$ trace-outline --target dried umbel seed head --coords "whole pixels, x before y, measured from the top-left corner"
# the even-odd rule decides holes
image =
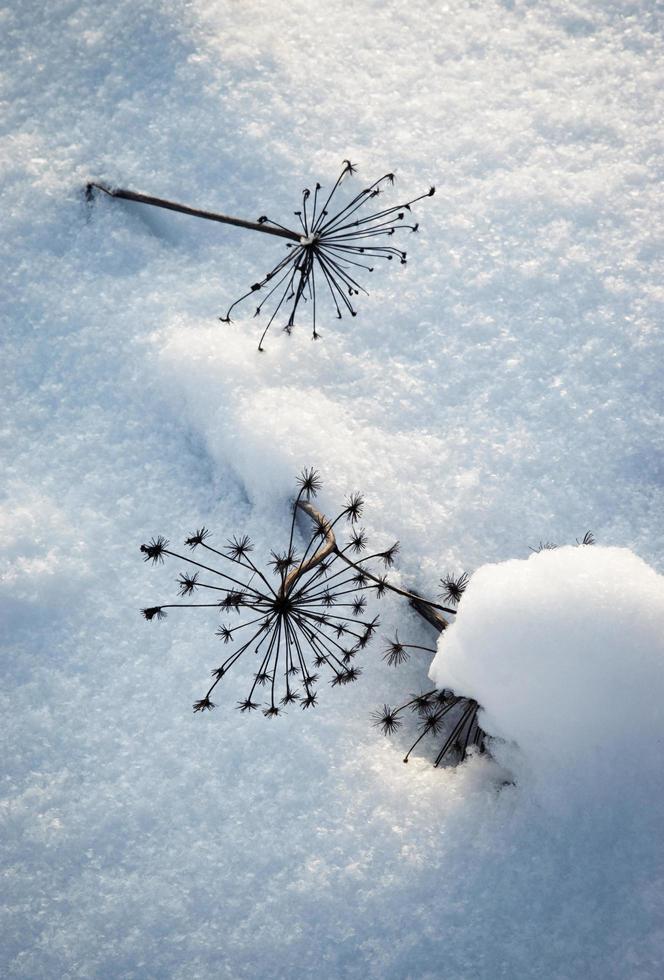
[[[410,655],[404,644],[400,643],[397,636],[395,640],[390,643],[382,658],[387,661],[390,666],[398,666],[408,661]]]
[[[408,750],[403,760],[407,763],[412,752],[425,737],[441,738],[434,763],[436,767],[443,763],[462,761],[473,746],[480,752],[485,751],[486,735],[476,722],[479,706],[475,700],[456,696],[451,691],[435,689],[412,695],[408,701],[396,708],[386,705],[372,715],[374,725],[386,735],[392,735],[402,726],[405,714],[409,711],[417,716],[417,737]]]
[[[187,563],[193,570],[181,573],[178,580],[180,598],[203,596],[211,601],[162,604],[141,610],[147,620],[163,618],[169,608],[206,608],[237,615],[239,620],[218,625],[217,635],[229,652],[221,664],[212,671],[212,681],[204,697],[193,704],[195,713],[213,710],[212,692],[243,655],[256,657],[256,666],[249,692],[236,703],[242,713],[262,708],[266,717],[277,717],[283,709],[297,704],[304,709],[316,706],[319,675],[311,667],[327,672],[332,686],[342,686],[358,680],[362,670],[352,662],[368,643],[378,626],[378,617],[366,618],[367,593],[380,593],[380,579],[363,566],[372,559],[385,558],[385,552],[359,559],[362,569],[346,557],[346,552],[356,550],[358,532],[352,529],[351,540],[345,546],[337,545],[332,529],[350,521],[361,511],[362,501],[358,495],[352,495],[336,519],[329,521],[321,516],[314,522],[302,553],[297,554],[294,541],[297,508],[317,493],[321,486],[318,474],[311,469],[302,472],[294,501],[288,546],[282,551],[273,551],[266,570],[259,567],[252,559],[253,547],[247,535],[235,535],[219,550],[209,543],[211,535],[205,527],[188,536],[184,544],[197,553],[195,558],[172,551],[167,540],[161,536],[140,547],[146,560],[161,564],[167,556]]]
[[[287,254],[266,275],[230,306],[220,321],[230,323],[232,311],[244,301],[266,290],[255,310],[256,317],[267,307],[271,312],[259,343],[259,351],[270,327],[279,317],[283,317],[283,329],[290,334],[305,305],[310,311],[313,338],[317,339],[317,306],[323,293],[329,298],[338,319],[345,313],[356,316],[354,297],[368,292],[357,279],[362,272],[373,273],[375,261],[393,261],[396,257],[400,264],[406,265],[407,252],[391,244],[394,235],[403,231],[417,232],[419,225],[409,220],[412,205],[435,194],[435,188],[411,200],[384,208],[378,207],[377,200],[387,186],[394,184],[394,173],[388,173],[364,188],[340,208],[335,202],[343,180],[354,174],[357,168],[347,159],[330,193],[325,197],[318,182],[312,194],[308,188],[303,191],[301,208],[294,212],[300,227],[299,239],[287,228],[263,215],[257,220],[260,225],[273,228],[297,240],[286,244]]]
[[[467,587],[469,580],[469,576],[465,572],[455,577],[450,574],[446,575],[441,581],[442,590],[440,594],[443,601],[449,602],[455,605],[459,603]]]
[[[309,500],[317,496],[318,492],[322,486],[319,476],[313,468],[305,468],[297,481],[302,491],[305,498]]]

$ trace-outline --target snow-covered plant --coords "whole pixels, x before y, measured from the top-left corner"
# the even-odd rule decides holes
[[[401,728],[409,712],[417,717],[417,736],[403,759],[406,764],[413,750],[427,735],[438,741],[434,763],[436,767],[443,763],[463,761],[469,749],[474,746],[482,753],[486,747],[486,734],[477,724],[478,703],[473,699],[457,695],[449,689],[433,689],[417,694],[412,694],[406,702],[397,707],[384,704],[382,708],[373,713],[373,724],[386,735],[391,735]],[[410,658],[410,650],[422,651],[435,655],[437,649],[416,644],[402,642],[397,633],[384,652],[383,658],[390,666],[399,666]],[[447,574],[441,580],[440,599],[457,607],[469,582],[469,575],[464,572],[459,575]],[[442,633],[447,625],[447,620],[438,614],[435,618],[426,617]],[[456,608],[442,607],[448,613],[456,613]],[[417,610],[418,604],[412,603]],[[420,599],[419,603],[427,601]]]
[[[300,226],[300,230],[293,230],[263,214],[257,221],[249,221],[195,208],[128,190],[90,181],[86,188],[87,198],[91,201],[95,188],[113,197],[167,209],[288,239],[287,254],[260,280],[230,306],[221,321],[229,324],[231,312],[245,300],[267,287],[268,291],[260,300],[254,315],[259,316],[267,305],[269,309],[269,319],[259,341],[259,351],[270,327],[278,317],[283,317],[283,329],[290,334],[304,305],[310,309],[313,339],[317,339],[317,304],[321,291],[330,298],[337,318],[341,319],[344,311],[354,317],[357,313],[352,298],[368,291],[357,281],[358,271],[373,272],[373,260],[391,261],[396,257],[402,265],[407,261],[407,251],[384,243],[399,231],[417,232],[419,223],[406,220],[412,205],[436,193],[433,185],[426,193],[405,202],[369,212],[367,206],[375,201],[395,179],[394,173],[387,173],[363,189],[347,203],[333,212],[332,204],[344,178],[355,173],[358,168],[346,159],[340,174],[327,197],[322,191],[322,185],[316,182],[313,194],[308,188],[303,191],[301,209],[294,212]]]
[[[494,737],[492,753],[519,783],[528,784],[547,807],[564,814],[572,807],[587,815],[587,805],[614,814],[622,809],[634,820],[634,792],[661,767],[664,642],[664,578],[625,547],[549,547],[523,558],[484,565],[474,573],[455,622],[441,643],[428,673],[433,685],[469,689],[482,705],[481,720]],[[644,802],[655,811],[659,804],[656,792]]]
[[[270,560],[262,568],[252,557],[254,548],[248,535],[234,535],[220,550],[210,545],[210,531],[203,526],[185,539],[186,554],[173,550],[161,535],[140,546],[145,561],[160,565],[169,556],[194,568],[179,575],[179,596],[186,600],[200,594],[211,601],[160,603],[140,610],[147,621],[164,619],[170,609],[213,609],[225,618],[215,632],[224,645],[231,645],[230,652],[212,672],[212,681],[203,697],[193,703],[195,713],[214,709],[213,691],[234,665],[245,655],[256,659],[250,690],[236,704],[243,713],[261,708],[265,717],[275,717],[292,704],[306,709],[317,705],[320,674],[325,671],[332,686],[341,686],[356,681],[362,673],[354,661],[376,632],[380,621],[367,613],[367,595],[380,597],[389,590],[405,598],[441,633],[446,629],[470,581],[466,572],[441,578],[441,598],[451,605],[443,605],[395,585],[373,565],[379,561],[385,570],[393,566],[400,543],[367,555],[367,534],[358,525],[365,504],[359,493],[350,494],[338,515],[331,521],[312,504],[321,486],[320,476],[314,469],[305,469],[298,479],[298,489],[293,501],[288,544],[284,551],[272,551]],[[463,759],[473,745],[483,752],[487,735],[478,724],[479,701],[435,688],[411,696],[398,707],[387,705],[373,715],[374,724],[387,736],[396,733],[411,712],[417,719],[417,735],[403,761],[427,735],[438,740],[434,765]],[[383,659],[396,668],[408,660],[412,649],[436,655],[436,648],[400,641],[398,633],[384,651]],[[297,513],[304,512],[312,523],[301,555],[294,546]],[[337,536],[344,526],[349,534],[344,544],[338,543]],[[591,544],[594,539],[589,531],[579,544]]]
[[[397,707],[384,704],[382,708],[373,713],[373,724],[386,735],[391,735],[400,729],[409,712],[417,717],[417,736],[402,760],[407,763],[413,750],[428,735],[439,742],[433,766],[439,766],[442,762],[463,761],[470,747],[476,746],[481,753],[486,749],[486,734],[477,724],[478,703],[473,699],[457,695],[452,690],[435,688],[411,695],[406,702]],[[401,642],[397,633],[384,652],[383,658],[390,666],[399,666],[410,658],[410,650],[424,651],[433,655],[437,653],[436,648]],[[469,581],[468,575],[464,573],[458,576],[446,575],[441,581],[442,589],[441,598],[457,606]]]
[[[458,696],[450,690],[433,688],[425,692],[414,694],[404,703],[397,707],[386,704],[373,714],[374,725],[386,735],[391,735],[401,728],[409,711],[417,716],[417,736],[404,757],[406,763],[415,747],[427,736],[437,739],[438,745],[434,765],[439,766],[443,762],[463,760],[470,748],[475,747],[481,752],[486,750],[487,736],[476,720],[481,706],[475,699]],[[470,582],[468,572],[457,574],[447,573],[440,581],[441,588],[440,597],[443,601],[458,606]],[[399,666],[410,658],[410,650],[421,650],[440,657],[440,650],[402,642],[397,634],[384,651],[384,659],[392,666]],[[592,531],[587,531],[581,540],[577,539],[576,546],[588,546],[596,543]],[[536,553],[555,550],[557,546],[553,542],[540,542],[537,548],[529,548]]]

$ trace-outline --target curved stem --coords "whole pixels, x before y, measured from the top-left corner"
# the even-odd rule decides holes
[[[295,581],[303,574],[317,565],[333,552],[337,550],[336,542],[332,526],[327,520],[308,500],[297,499],[294,508],[294,517],[297,507],[303,510],[313,520],[320,523],[321,527],[325,527],[326,531],[323,543],[319,549],[309,558],[302,561],[300,565],[291,571],[285,579],[281,591],[282,595],[287,595]]]
[[[328,520],[313,505],[310,501],[298,500],[296,506],[302,510],[314,521],[327,529],[323,545],[311,558],[292,571],[287,580],[289,586],[302,574],[318,564],[326,557],[333,552],[347,564],[363,573],[367,578],[397,594],[409,599],[415,608],[425,618],[429,618],[417,607],[420,605],[429,607],[433,610],[454,614],[455,610],[434,602],[407,590],[398,587],[376,576],[350,559],[337,545],[332,526]],[[441,628],[445,628],[450,622],[437,613],[436,619],[440,621]]]

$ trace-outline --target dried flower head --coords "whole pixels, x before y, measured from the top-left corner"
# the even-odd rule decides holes
[[[317,496],[318,491],[321,489],[322,484],[318,473],[312,468],[305,468],[297,481],[303,492],[307,500]]]
[[[169,542],[162,536],[160,535],[155,538],[153,537],[148,544],[142,544],[140,550],[144,555],[144,561],[151,561],[155,564],[163,564],[164,559],[163,556],[168,546]]]
[[[142,608],[141,612],[143,616],[146,620],[150,621],[154,618],[161,619],[165,619],[167,614],[163,611],[162,607],[157,606],[155,607]]]
[[[399,642],[397,633],[395,640],[390,642],[383,655],[383,659],[391,666],[398,666],[408,661],[410,655],[407,650],[405,645]]]
[[[364,504],[364,499],[358,493],[352,493],[347,499],[345,512],[348,522],[355,523],[362,515]]]
[[[454,603],[455,605],[459,603],[467,587],[469,580],[469,575],[465,572],[456,577],[448,573],[441,581],[442,590],[440,594],[443,601]]]
[[[542,551],[555,550],[558,548],[557,544],[553,542],[540,540],[539,544],[535,547],[529,547],[529,550],[535,553],[541,553]]]
[[[259,342],[259,351],[270,327],[279,316],[283,316],[285,332],[290,333],[304,305],[309,306],[314,340],[317,336],[317,303],[322,291],[330,297],[337,317],[341,320],[343,312],[357,316],[353,298],[368,291],[358,282],[359,269],[372,273],[375,260],[398,261],[406,265],[407,252],[388,243],[398,231],[418,231],[418,224],[409,220],[412,205],[435,194],[433,186],[428,192],[404,203],[382,208],[375,203],[387,186],[394,184],[394,174],[388,173],[364,188],[342,207],[337,208],[335,198],[344,179],[355,173],[357,168],[347,159],[330,193],[326,197],[320,184],[316,183],[313,194],[308,188],[303,191],[301,208],[294,212],[301,229],[296,233],[263,215],[258,220],[259,224],[275,228],[294,240],[286,245],[288,252],[266,275],[230,306],[221,322],[229,322],[233,310],[249,297],[267,291],[260,299],[254,315],[259,316],[267,305],[270,311],[269,319]]]
[[[381,553],[380,557],[384,564],[385,568],[392,568],[394,565],[396,557],[400,549],[400,545],[397,540],[392,546]]]
[[[294,551],[295,519],[299,507],[312,507],[307,502],[322,486],[316,471],[306,469],[299,479],[299,489],[294,501],[288,546],[281,552],[273,552],[269,564],[272,574],[252,561],[252,544],[247,536],[234,536],[219,551],[209,544],[210,533],[204,527],[186,539],[187,546],[202,550],[201,560],[170,550],[168,541],[161,536],[140,547],[147,561],[162,562],[167,555],[195,567],[195,572],[182,572],[178,580],[180,597],[204,594],[212,601],[162,604],[141,610],[147,620],[163,618],[169,608],[207,608],[240,614],[239,622],[220,624],[216,633],[223,643],[233,647],[219,667],[212,670],[213,679],[204,697],[193,704],[196,713],[214,708],[210,695],[233,665],[245,655],[255,658],[255,668],[249,693],[236,704],[241,712],[251,712],[262,705],[266,717],[277,717],[283,708],[297,703],[304,709],[316,706],[318,674],[311,667],[327,670],[332,686],[340,686],[357,681],[362,671],[352,662],[359,651],[365,647],[378,626],[378,618],[366,618],[366,591],[375,591],[375,576],[363,568],[360,582],[357,567],[343,554],[353,547],[352,541],[345,546],[337,545],[333,530],[345,518],[350,520],[362,502],[357,496],[351,497],[334,521],[315,520],[301,556]],[[268,696],[263,702],[262,689]]]
[[[382,729],[384,735],[392,734],[401,726],[402,721],[398,716],[396,710],[385,703],[382,709],[372,713],[373,725]]]
[[[417,715],[417,737],[408,750],[403,761],[407,763],[412,752],[426,736],[441,738],[434,763],[436,767],[443,763],[463,761],[471,747],[476,747],[481,752],[485,751],[485,734],[478,724],[477,717],[479,706],[475,700],[457,696],[450,691],[434,689],[412,695],[408,701],[395,709],[384,704],[382,711],[374,712],[372,716],[375,726],[380,727],[385,735],[392,735],[403,723],[402,713],[409,711]]]
[[[204,527],[201,527],[188,538],[186,539],[185,544],[193,550],[204,542],[210,535],[209,530]]]
[[[193,712],[202,712],[206,710],[213,710],[216,706],[208,697],[202,699],[197,701],[193,705]]]

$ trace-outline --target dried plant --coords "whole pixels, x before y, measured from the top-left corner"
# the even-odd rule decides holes
[[[160,536],[140,546],[145,560],[157,564],[169,556],[195,567],[196,571],[180,573],[179,593],[184,599],[202,591],[214,601],[165,603],[144,608],[141,613],[148,620],[163,619],[169,609],[212,608],[224,614],[240,614],[240,623],[223,622],[216,631],[223,644],[233,644],[233,650],[212,673],[213,680],[203,698],[194,703],[194,712],[215,708],[211,695],[221,680],[244,654],[254,655],[256,668],[248,694],[237,703],[242,712],[258,709],[261,688],[269,693],[262,712],[269,717],[277,716],[283,707],[297,702],[303,709],[316,706],[319,670],[328,670],[332,687],[356,681],[362,671],[353,663],[358,653],[366,646],[378,626],[378,617],[369,618],[366,613],[366,593],[381,594],[384,590],[383,578],[371,571],[369,563],[378,558],[389,564],[393,549],[351,560],[347,553],[357,553],[365,547],[364,535],[355,526],[362,512],[362,497],[352,494],[335,520],[329,522],[309,504],[321,485],[314,470],[305,470],[299,480],[299,488],[294,503],[288,545],[282,552],[271,552],[270,573],[252,560],[253,545],[247,536],[233,536],[222,550],[209,545],[210,532],[203,527],[187,538],[184,544],[206,562],[171,550],[168,541]],[[313,518],[313,530],[300,557],[294,546],[296,512],[302,506]],[[333,531],[340,523],[350,526],[349,542],[340,549]]]
[[[537,547],[529,547],[530,552],[539,553],[543,551],[556,550],[558,546],[555,542],[541,540],[540,541]],[[588,530],[585,533],[582,539],[576,539],[575,544],[580,547],[593,545],[597,542],[592,531]]]
[[[96,190],[112,197],[187,214],[196,217],[267,234],[288,240],[288,253],[267,274],[231,305],[220,321],[229,323],[231,312],[245,300],[269,286],[268,291],[260,301],[254,315],[259,315],[267,304],[270,311],[269,319],[259,341],[259,351],[270,327],[279,316],[284,317],[284,330],[290,334],[299,312],[306,303],[311,312],[312,336],[317,339],[317,303],[321,290],[330,297],[337,317],[341,319],[344,311],[354,317],[356,313],[353,297],[368,291],[357,281],[358,271],[373,272],[373,260],[407,262],[407,251],[384,243],[399,231],[417,232],[419,223],[406,220],[413,204],[434,195],[435,187],[409,201],[368,213],[368,205],[382,194],[386,186],[394,184],[395,174],[387,173],[362,190],[343,206],[333,211],[333,203],[344,178],[356,173],[357,167],[346,160],[330,193],[325,197],[320,184],[316,183],[313,194],[309,189],[304,189],[301,209],[294,212],[301,228],[293,230],[263,215],[254,222],[192,207],[175,202],[98,182],[89,182],[86,186],[86,199],[92,201]]]
[[[237,615],[240,621],[225,620],[215,631],[223,644],[234,644],[229,655],[212,672],[212,680],[204,696],[193,704],[195,713],[213,709],[212,692],[243,655],[254,656],[255,668],[249,691],[236,705],[243,713],[261,708],[266,717],[278,716],[287,705],[297,704],[306,709],[317,705],[319,672],[325,670],[333,687],[356,681],[362,672],[353,662],[378,628],[378,617],[369,618],[366,610],[368,593],[379,597],[389,590],[403,597],[441,633],[449,623],[446,615],[457,611],[397,586],[372,566],[380,560],[386,570],[393,567],[400,543],[367,555],[367,533],[357,525],[364,509],[362,496],[351,493],[335,520],[328,520],[312,503],[322,485],[316,470],[306,468],[298,479],[299,486],[293,503],[288,544],[284,552],[273,551],[266,567],[261,568],[252,560],[253,546],[246,534],[232,537],[221,550],[211,546],[209,529],[202,527],[185,539],[188,556],[171,550],[168,541],[161,535],[140,546],[145,561],[160,565],[167,556],[183,561],[196,570],[181,572],[178,581],[180,598],[188,599],[201,591],[214,601],[163,603],[141,609],[145,620],[165,619],[169,609],[212,608],[223,615]],[[485,752],[486,735],[477,722],[478,702],[446,690],[431,690],[413,696],[397,708],[385,705],[373,715],[374,723],[387,736],[399,731],[409,710],[417,716],[418,735],[406,753],[404,763],[427,735],[439,740],[434,766],[464,759],[471,746]],[[383,659],[396,668],[408,660],[412,649],[435,655],[435,648],[401,641],[397,633],[383,653]],[[442,598],[457,607],[470,580],[466,572],[441,578]],[[301,556],[295,552],[296,517],[301,510],[312,521]],[[346,544],[337,544],[339,526],[348,528]],[[578,545],[594,544],[594,536],[588,531]],[[261,690],[267,691],[267,699],[260,703]]]
[[[367,554],[367,534],[358,524],[364,506],[360,494],[351,494],[335,520],[328,520],[312,503],[322,484],[313,468],[302,472],[293,505],[288,544],[284,552],[273,551],[266,567],[260,568],[252,558],[253,546],[247,535],[235,535],[220,550],[211,545],[209,529],[201,527],[185,540],[188,555],[172,550],[164,536],[156,536],[140,548],[145,561],[161,565],[168,556],[193,567],[179,574],[178,583],[181,600],[202,594],[212,601],[160,603],[140,610],[146,620],[163,620],[171,609],[211,608],[226,617],[237,616],[240,620],[224,619],[215,632],[222,644],[233,644],[230,652],[212,672],[212,680],[204,696],[193,703],[193,710],[201,713],[216,706],[212,696],[217,686],[244,654],[254,658],[255,668],[248,692],[236,704],[242,713],[262,708],[265,717],[275,717],[292,703],[306,709],[317,705],[320,672],[326,671],[332,687],[356,681],[362,672],[354,661],[378,628],[378,618],[366,615],[367,595],[381,596],[388,590],[407,598],[442,631],[449,621],[443,616],[456,611],[397,586],[373,566],[379,561],[386,570],[393,566],[400,544]],[[465,726],[472,701],[449,694],[432,691],[394,709],[385,708],[378,721],[387,735],[401,727],[400,714],[409,707],[420,712],[421,732],[408,754],[426,734],[439,734],[453,707],[464,721],[460,728],[456,717],[448,735],[453,736],[438,761],[460,747],[462,755],[472,738],[483,744],[476,725],[467,731]],[[395,667],[408,659],[410,649],[434,652],[431,648],[399,641],[398,634],[383,655]],[[309,516],[311,529],[301,556],[295,552],[295,529],[298,510]],[[347,528],[347,542],[342,545],[337,542],[339,526]]]
[[[451,602],[458,605],[467,587],[469,580],[468,573],[464,572],[456,577],[448,573],[441,581],[442,590],[440,594],[444,601]]]
[[[476,747],[481,752],[485,751],[485,734],[477,723],[478,703],[474,700],[455,695],[452,691],[435,689],[412,696],[408,701],[396,708],[387,705],[373,714],[374,725],[386,735],[394,734],[403,724],[403,713],[409,711],[417,715],[418,736],[408,750],[403,760],[406,764],[413,750],[427,736],[440,740],[434,763],[436,767],[443,763],[463,761],[471,747]]]
[[[406,265],[407,252],[384,242],[401,230],[418,231],[418,223],[408,223],[406,214],[415,203],[434,194],[435,188],[407,202],[365,213],[366,209],[395,178],[393,173],[386,174],[363,189],[341,208],[333,211],[333,201],[345,177],[355,173],[356,167],[346,160],[339,176],[327,197],[322,192],[321,184],[316,183],[313,194],[308,188],[303,192],[301,209],[295,212],[301,227],[297,244],[287,244],[288,253],[273,269],[230,306],[222,321],[230,323],[230,313],[242,302],[268,286],[268,292],[260,301],[254,315],[259,315],[267,304],[271,312],[259,343],[259,351],[270,327],[281,313],[284,318],[284,330],[290,334],[303,304],[309,304],[313,338],[317,339],[317,304],[321,288],[331,299],[337,318],[341,319],[344,311],[354,317],[357,313],[352,298],[368,291],[357,281],[358,269],[373,273],[373,260],[397,260]],[[265,216],[258,219],[264,225],[288,230]]]
[[[409,710],[418,716],[418,736],[408,750],[403,761],[407,764],[411,752],[427,736],[440,739],[439,748],[434,764],[438,766],[442,762],[463,761],[470,747],[474,746],[484,753],[486,745],[486,735],[477,723],[478,704],[475,700],[456,695],[452,691],[433,689],[411,697],[407,702],[395,708],[386,704],[372,715],[374,724],[386,735],[391,735],[400,729],[403,723],[403,714]],[[409,650],[421,650],[431,654],[437,653],[435,648],[400,642],[398,635],[389,644],[382,658],[393,666],[399,666],[410,658]],[[460,577],[467,581],[467,576]]]
[[[431,653],[436,653],[435,649],[415,644],[405,643],[400,641],[397,633],[394,640],[389,642],[387,649],[384,651],[383,658],[390,666],[398,666],[406,662],[410,659],[410,655],[408,651],[412,649],[425,651]]]

